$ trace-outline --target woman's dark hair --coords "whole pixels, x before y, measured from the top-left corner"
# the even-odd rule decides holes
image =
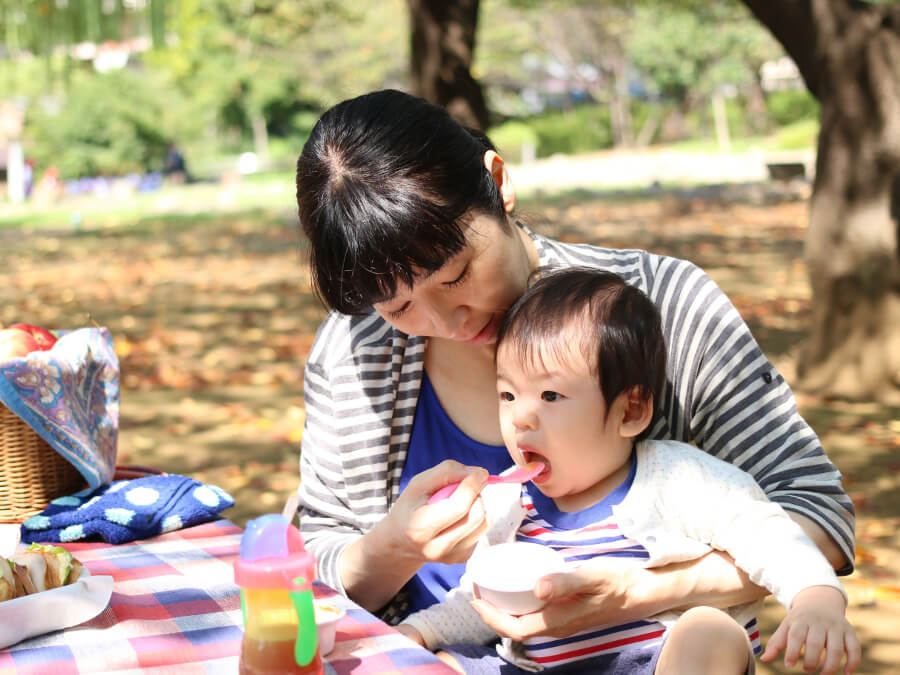
[[[663,392],[666,376],[666,352],[659,311],[653,302],[639,289],[629,285],[617,274],[593,269],[576,267],[556,270],[538,269],[534,275],[535,280],[506,314],[497,336],[496,350],[505,344],[514,350],[523,362],[540,362],[542,354],[550,353],[564,362],[571,347],[572,334],[563,330],[573,324],[580,332],[579,348],[596,375],[609,413],[609,407],[620,394],[636,387],[643,400],[658,401]]]
[[[411,286],[417,277],[437,271],[466,245],[465,230],[469,218],[477,212],[498,217],[503,227],[509,227],[499,189],[483,162],[484,151],[494,148],[486,136],[462,126],[442,108],[397,90],[382,90],[347,100],[326,111],[313,129],[297,162],[297,198],[300,223],[311,244],[310,262],[314,290],[327,307],[348,314],[358,314],[395,294],[398,281]]]

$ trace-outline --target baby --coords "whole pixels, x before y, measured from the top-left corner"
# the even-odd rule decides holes
[[[484,545],[513,539],[544,544],[558,550],[573,567],[600,556],[611,556],[650,568],[697,558],[717,549],[728,553],[756,584],[767,588],[789,611],[769,642],[761,659],[772,662],[783,649],[789,666],[804,649],[803,665],[834,674],[846,654],[846,674],[858,667],[861,646],[845,617],[846,597],[832,569],[814,544],[777,504],[772,503],[748,474],[683,442],[652,439],[654,404],[663,395],[666,379],[665,350],[658,311],[650,299],[616,275],[591,269],[545,271],[508,313],[497,337],[496,356],[501,429],[506,447],[517,465],[538,460],[546,466],[530,485],[491,485],[481,493],[492,524]],[[464,672],[508,672],[548,669],[568,673],[753,673],[759,644],[755,615],[760,603],[732,607],[725,611],[704,606],[615,625],[602,625],[564,638],[546,637],[515,643],[506,638],[495,648],[496,636],[471,605],[471,586],[465,577],[443,602],[409,616],[398,629]]]

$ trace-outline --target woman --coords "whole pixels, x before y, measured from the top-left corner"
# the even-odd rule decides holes
[[[486,525],[478,493],[489,471],[495,474],[509,465],[499,428],[493,350],[499,319],[524,290],[529,273],[539,266],[589,265],[614,271],[649,295],[661,311],[669,359],[666,390],[653,421],[651,437],[689,441],[751,473],[773,500],[785,506],[840,572],[849,572],[853,558],[853,508],[814,433],[798,414],[790,388],[764,357],[735,309],[714,283],[692,263],[639,251],[564,244],[539,236],[510,217],[516,196],[503,162],[487,139],[462,127],[441,108],[390,89],[347,100],[323,114],[298,159],[297,192],[300,221],[310,243],[312,281],[320,298],[333,311],[321,326],[307,362],[305,384],[307,420],[301,447],[300,526],[326,583],[391,621],[440,599],[458,580],[464,562]],[[542,612],[516,618],[481,608],[482,616],[497,632],[520,640],[533,635],[567,635],[589,626],[699,604],[723,607],[759,598],[763,593],[724,554],[712,553],[700,559],[652,571],[599,561],[571,575],[551,577],[537,589],[552,601]],[[427,498],[444,484],[463,480],[451,498],[428,506]]]

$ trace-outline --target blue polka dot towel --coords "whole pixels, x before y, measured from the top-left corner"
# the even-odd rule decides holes
[[[93,490],[86,489],[73,495],[53,500],[41,514],[31,517],[22,524],[22,541],[26,543],[37,542],[69,542],[89,538],[100,538],[114,545],[152,537],[156,535],[213,520],[218,513],[234,504],[233,497],[217,486],[204,484],[192,478],[175,474],[169,474],[116,481]]]

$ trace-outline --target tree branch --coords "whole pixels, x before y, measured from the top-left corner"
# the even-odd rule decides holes
[[[817,63],[817,35],[813,18],[811,0],[742,0],[757,20],[771,32],[795,63],[809,91],[818,98],[819,94],[819,69]],[[832,0],[843,4],[844,0]]]

